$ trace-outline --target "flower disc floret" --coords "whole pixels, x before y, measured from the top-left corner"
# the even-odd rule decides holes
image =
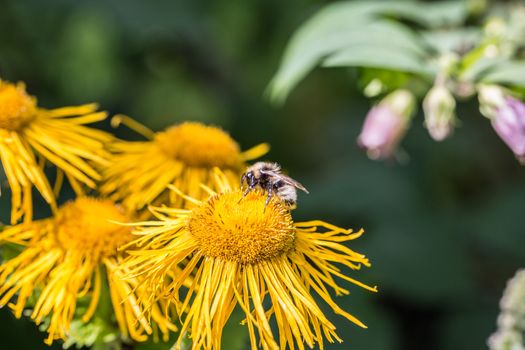
[[[93,256],[94,260],[110,256],[115,255],[119,246],[129,241],[132,237],[128,227],[117,224],[116,222],[126,222],[130,219],[121,208],[109,200],[102,200],[88,197],[84,197],[68,203],[61,207],[57,214],[56,223],[56,237],[60,245],[65,249],[69,251],[74,250],[80,250],[85,254]]]
[[[198,243],[200,249],[205,256],[247,264],[252,264],[262,261],[269,260],[287,253],[294,247],[295,239],[295,231],[290,213],[280,200],[273,198],[265,208],[266,196],[253,192],[242,198],[242,191],[235,191],[214,195],[207,201],[194,210],[188,222],[188,229]]]
[[[222,168],[235,168],[240,166],[242,161],[240,147],[228,134],[219,128],[194,122],[187,122],[169,128],[163,132],[156,135],[155,140],[158,145],[169,157],[180,161],[189,166],[210,168],[216,166]]]
[[[17,85],[6,83],[0,81],[0,129],[12,130],[12,131],[21,129],[31,121],[36,116],[36,101],[32,96],[28,95],[23,84],[17,84]]]

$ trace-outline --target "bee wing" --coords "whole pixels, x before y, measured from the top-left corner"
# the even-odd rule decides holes
[[[305,193],[309,193],[309,192],[302,184],[288,176],[284,175],[279,172],[277,172],[270,170],[261,170],[260,173],[279,178],[282,181],[289,185],[291,185],[305,192]]]
[[[309,192],[302,184],[295,180],[287,176],[285,176],[281,175],[284,182],[297,188],[303,191],[308,194]]]

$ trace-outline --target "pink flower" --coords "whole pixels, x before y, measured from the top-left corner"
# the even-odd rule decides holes
[[[497,109],[492,121],[492,125],[496,132],[500,137],[509,147],[514,153],[519,160],[523,163],[525,162],[525,104],[517,99],[507,96],[506,99],[506,103]]]
[[[386,159],[391,157],[396,150],[398,145],[408,128],[415,102],[412,94],[405,90],[397,90],[386,97],[377,105],[370,110],[367,115],[362,129],[357,141],[359,146],[367,150],[368,156],[372,159]]]

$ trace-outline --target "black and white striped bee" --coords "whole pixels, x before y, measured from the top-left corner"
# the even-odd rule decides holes
[[[265,207],[269,202],[272,196],[276,196],[290,206],[295,207],[297,200],[297,193],[296,189],[300,189],[306,193],[309,193],[307,189],[301,184],[295,180],[283,174],[282,174],[280,165],[276,163],[266,162],[258,162],[248,168],[241,178],[241,186],[246,184],[247,188],[243,195],[243,198],[251,191],[258,187],[267,193],[267,197]]]

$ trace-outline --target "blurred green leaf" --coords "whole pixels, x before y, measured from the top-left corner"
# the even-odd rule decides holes
[[[443,1],[431,3],[419,2],[397,2],[397,7],[393,6],[391,10],[387,10],[383,13],[396,15],[404,19],[410,20],[426,28],[437,28],[447,26],[459,25],[465,21],[468,15],[467,1],[458,0],[460,1]],[[391,6],[394,4],[388,4]]]
[[[361,89],[367,97],[375,97],[389,91],[403,87],[407,84],[411,77],[409,74],[394,70],[390,70],[374,68],[363,68],[359,70],[359,78],[358,83]]]
[[[470,62],[468,62],[469,60],[463,62],[459,73],[461,81],[479,81],[488,70],[497,65],[502,63],[509,62],[506,58],[499,57],[493,58],[481,57]]]
[[[525,62],[519,61],[503,61],[493,65],[491,68],[487,69],[486,73],[481,76],[481,82],[492,83],[505,84],[517,86],[525,86]]]
[[[450,29],[434,31],[422,31],[421,35],[424,41],[435,50],[442,53],[461,51],[471,48],[481,38],[481,30],[473,27],[471,28],[466,28]]]
[[[192,343],[187,333],[186,333],[182,339],[179,347],[177,342],[174,343],[170,349],[171,350],[190,350],[192,347]]]
[[[89,347],[96,345],[98,349],[111,349],[111,343],[117,339],[119,335],[118,331],[114,330],[110,331],[106,322],[100,318],[97,317],[87,323],[85,323],[79,319],[76,319],[71,322],[68,339],[64,341],[63,348],[67,349],[75,346],[76,348]]]
[[[75,346],[77,348],[94,346],[93,347],[99,349],[111,349],[115,343],[120,341],[121,334],[115,323],[113,305],[111,299],[107,280],[103,277],[100,291],[101,295],[95,312],[93,316],[88,322],[84,322],[81,318],[85,313],[91,301],[91,296],[87,296],[78,298],[74,316],[68,336],[63,345],[65,349]],[[102,276],[107,275],[103,271]]]
[[[418,44],[417,37],[403,25],[388,21],[381,21],[367,22],[366,18],[354,21],[350,20],[339,25],[335,22],[332,28],[326,26],[323,17],[318,22],[314,19],[298,31],[291,41],[286,51],[279,70],[272,80],[269,86],[270,97],[276,101],[283,101],[299,81],[325,57],[341,52],[347,52],[359,55],[360,51],[385,45],[407,55],[424,56],[424,48]],[[366,63],[366,59],[359,61],[359,64]],[[372,67],[382,67],[374,63]],[[357,66],[353,62],[350,66]]]
[[[20,254],[23,250],[24,246],[13,243],[6,243],[1,246],[1,251],[2,261],[7,261],[15,257]],[[4,226],[0,225],[0,230],[2,230]]]
[[[329,5],[320,11],[298,29],[290,41],[279,69],[268,88],[270,98],[276,102],[283,102],[296,84],[326,56],[346,51],[346,53],[334,62],[341,62],[336,65],[364,65],[371,56],[375,60],[368,66],[392,68],[406,71],[409,66],[412,72],[429,73],[429,70],[416,60],[408,58],[403,60],[400,56],[416,53],[424,56],[425,50],[417,35],[399,23],[381,20],[381,16],[387,15],[414,21],[426,27],[435,27],[463,21],[468,13],[464,3],[455,1],[436,4],[429,4],[407,1],[400,2],[342,2]],[[396,54],[390,54],[386,60],[380,59],[387,47],[392,51],[398,49]],[[361,56],[353,59],[353,54],[359,55],[362,50]],[[377,47],[386,47],[379,53]],[[391,60],[398,63],[389,63]],[[336,64],[326,63],[331,66]]]
[[[336,67],[353,66],[379,68],[394,70],[405,72],[418,73],[426,75],[431,75],[433,71],[430,66],[425,64],[423,60],[414,55],[410,55],[408,52],[401,48],[387,45],[372,45],[366,44],[361,46],[349,47],[329,56],[323,61],[322,66],[327,67]]]

